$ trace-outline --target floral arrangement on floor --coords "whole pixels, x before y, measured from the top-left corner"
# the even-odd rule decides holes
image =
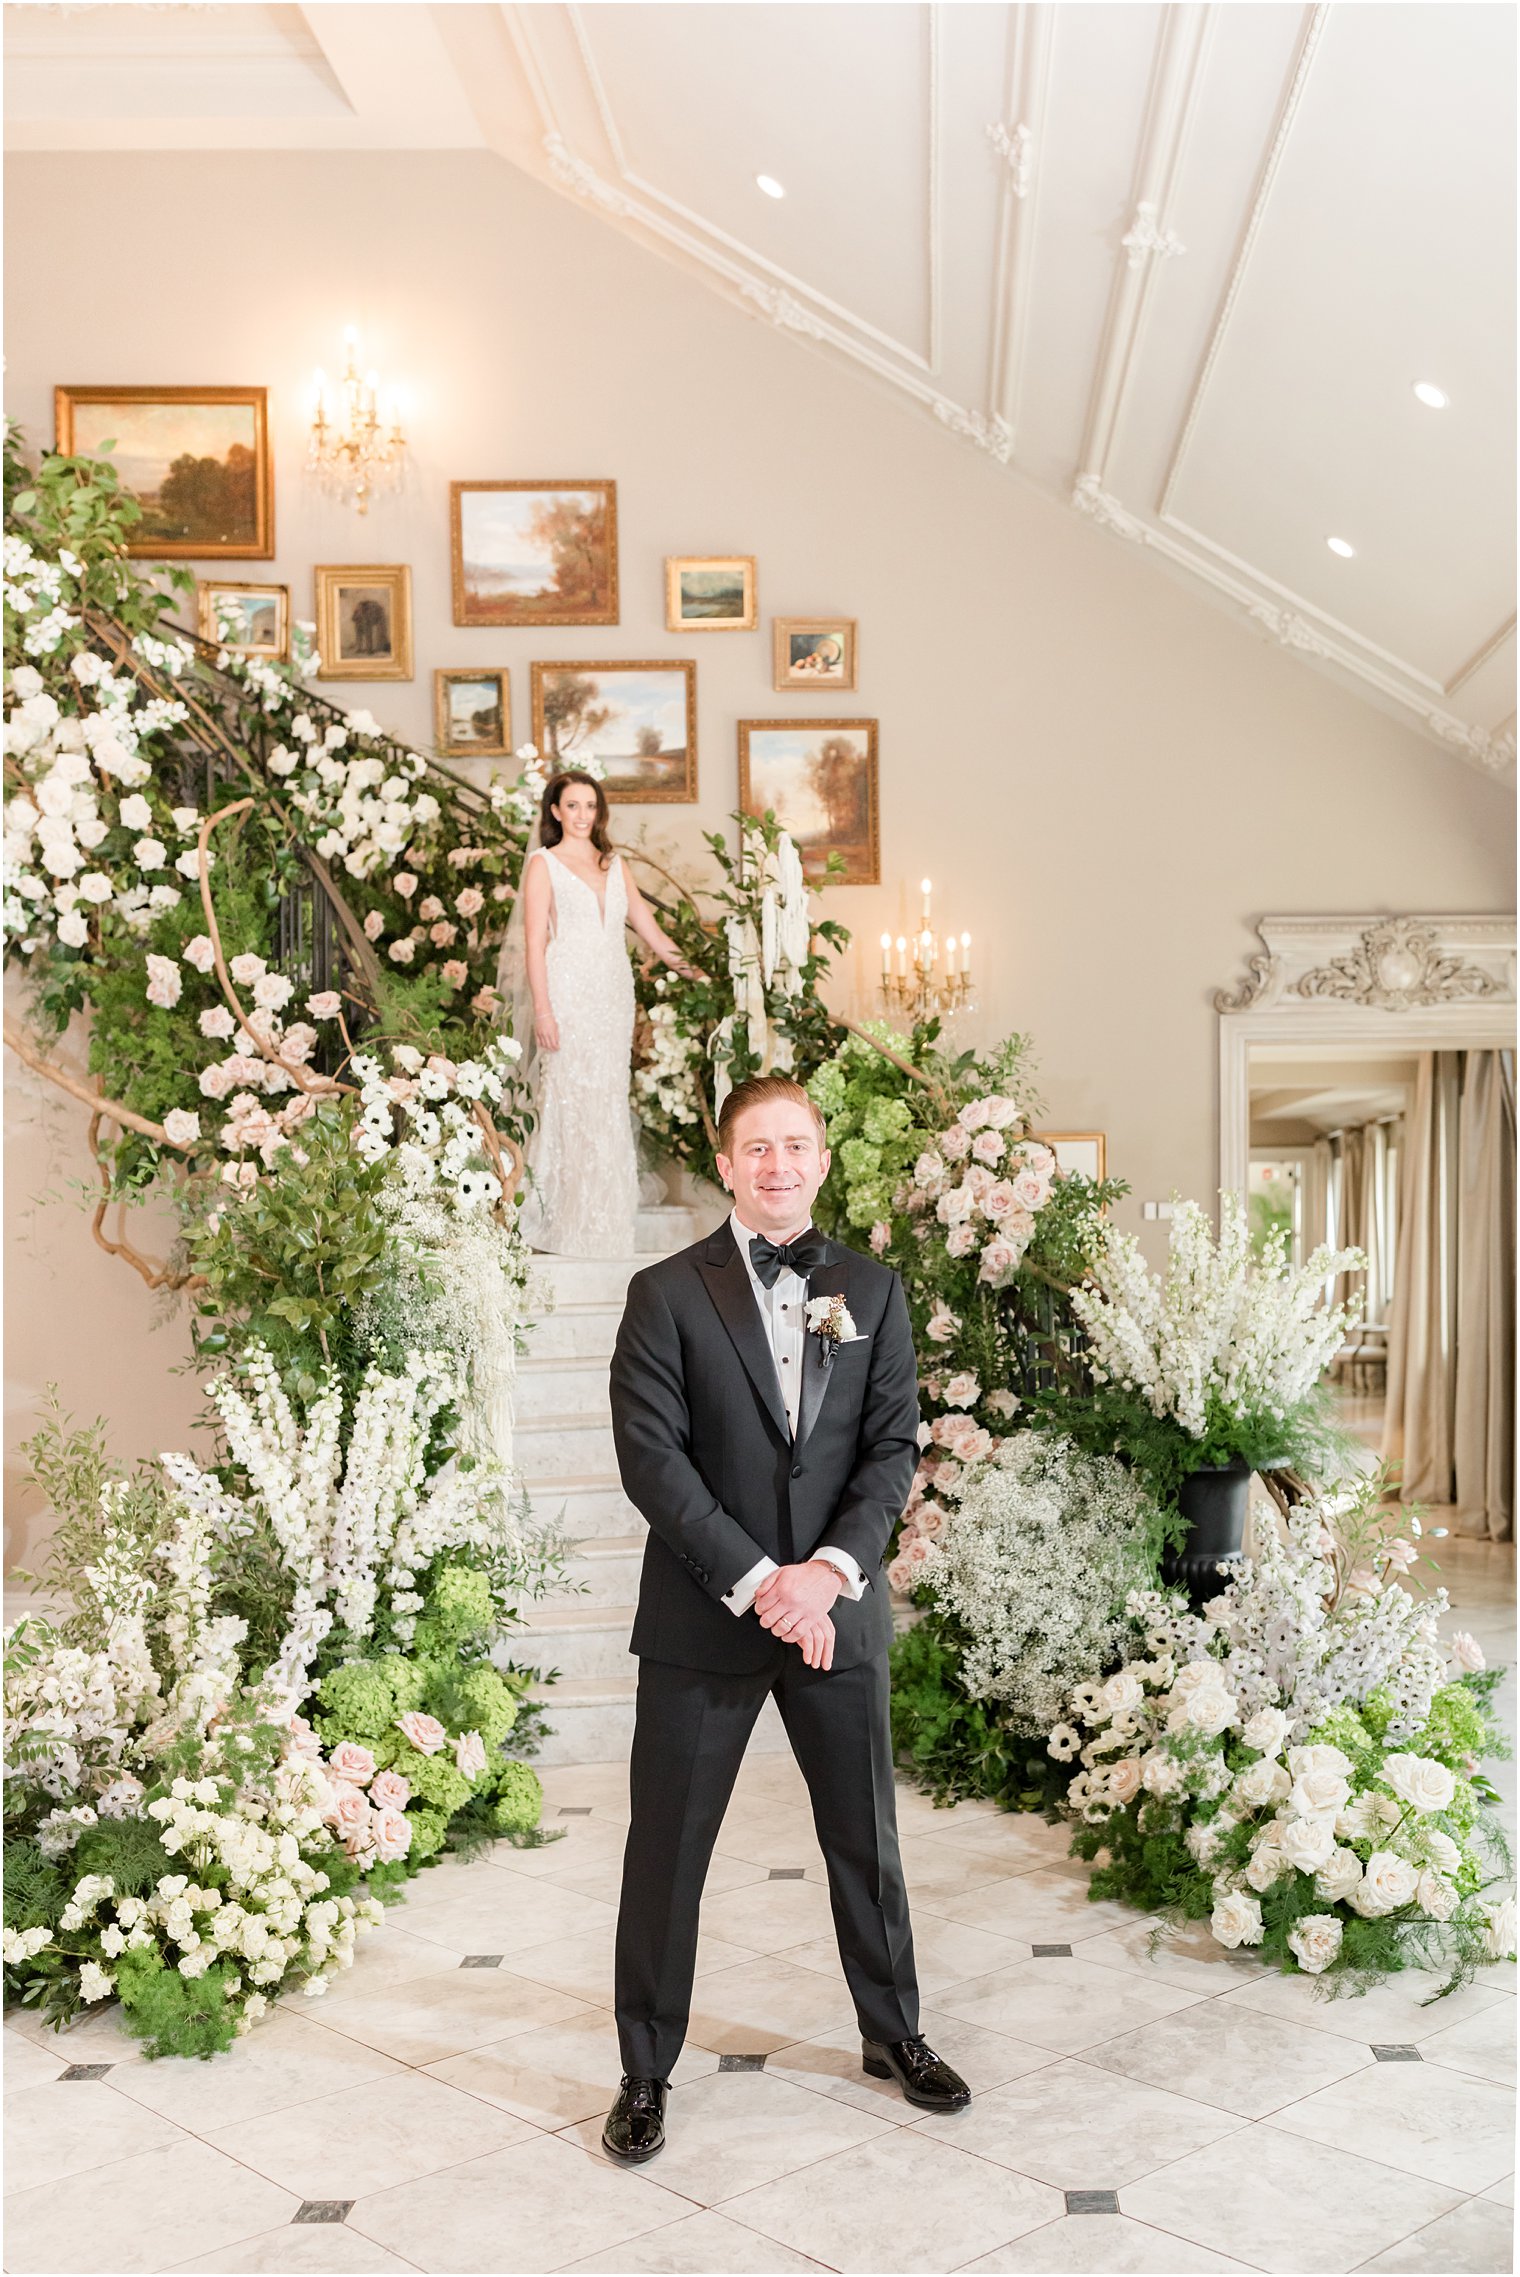
[[[1074,1687],[1047,1743],[1049,1756],[1072,1771],[1062,1807],[1075,1824],[1074,1853],[1098,1862],[1089,1894],[1120,1899],[1174,1920],[1207,1919],[1215,1940],[1350,1992],[1405,1966],[1446,1969],[1448,1990],[1515,1947],[1514,1904],[1500,1889],[1510,1861],[1478,1760],[1505,1751],[1489,1705],[1494,1683],[1471,1637],[1453,1639],[1454,1670],[1437,1638],[1445,1590],[1421,1600],[1396,1583],[1418,1558],[1413,1541],[1385,1534],[1379,1478],[1296,1505],[1281,1524],[1259,1511],[1257,1549],[1200,1614],[1174,1594],[1144,1589],[1130,1600],[1131,1642],[1111,1674]]]
[[[1199,1203],[1176,1201],[1165,1277],[1150,1272],[1133,1237],[1105,1225],[1082,1284],[1072,1289],[1070,1303],[1087,1342],[1092,1388],[1077,1424],[1088,1444],[1122,1446],[1166,1491],[1194,1470],[1242,1461],[1251,1471],[1296,1470],[1315,1476],[1335,1442],[1326,1424],[1322,1380],[1329,1361],[1359,1317],[1360,1300],[1333,1307],[1324,1300],[1331,1279],[1366,1265],[1361,1252],[1320,1246],[1301,1267],[1291,1264],[1286,1230],[1278,1227],[1253,1251],[1246,1210],[1234,1195],[1221,1195],[1219,1239]]]

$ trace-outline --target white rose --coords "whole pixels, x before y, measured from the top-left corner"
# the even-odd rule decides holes
[[[1335,1916],[1327,1914],[1302,1915],[1289,1933],[1287,1942],[1305,1972],[1314,1975],[1321,1973],[1335,1960],[1340,1949],[1343,1933],[1342,1923]]]
[[[1110,1715],[1118,1715],[1137,1708],[1144,1702],[1144,1687],[1132,1669],[1127,1667],[1120,1670],[1101,1686],[1099,1696],[1102,1705]]]
[[[1141,1761],[1141,1773],[1143,1785],[1150,1794],[1165,1799],[1177,1793],[1182,1788],[1184,1776],[1182,1766],[1165,1749],[1152,1749]]]
[[[1253,1810],[1275,1805],[1286,1798],[1291,1783],[1283,1765],[1269,1757],[1264,1757],[1240,1773],[1234,1781],[1234,1792],[1238,1799]]]
[[[1361,1863],[1353,1850],[1336,1847],[1317,1871],[1315,1879],[1315,1895],[1328,1903],[1340,1903],[1349,1899],[1362,1879]]]
[[[201,1134],[198,1114],[182,1109],[172,1109],[166,1115],[164,1121],[165,1136],[175,1145],[190,1146],[199,1141]]]
[[[1457,1909],[1458,1895],[1452,1884],[1441,1875],[1427,1870],[1418,1880],[1416,1896],[1422,1911],[1432,1919],[1443,1922],[1449,1920]]]
[[[1185,1665],[1177,1671],[1172,1688],[1174,1699],[1185,1699],[1200,1689],[1223,1688],[1224,1678],[1218,1663],[1211,1659],[1202,1659]]]
[[[1327,1772],[1349,1778],[1353,1770],[1352,1762],[1340,1749],[1330,1745],[1321,1744],[1296,1747],[1288,1751],[1287,1764],[1295,1780],[1308,1772]]]
[[[1377,1918],[1409,1903],[1415,1895],[1418,1879],[1416,1869],[1406,1860],[1386,1850],[1376,1850],[1368,1857],[1362,1881],[1350,1900],[1355,1910],[1367,1918]]]
[[[166,850],[161,840],[147,835],[136,842],[133,851],[138,867],[144,870],[154,870],[164,866]]]
[[[58,938],[64,945],[75,948],[81,948],[87,945],[89,934],[87,921],[76,911],[70,910],[60,917],[57,926]]]
[[[1303,1818],[1327,1818],[1333,1820],[1350,1799],[1350,1783],[1339,1774],[1323,1771],[1302,1773],[1293,1783],[1289,1799],[1291,1808]]]
[[[1461,1863],[1462,1853],[1457,1843],[1441,1829],[1430,1827],[1423,1830],[1423,1843],[1427,1855],[1437,1869],[1447,1875],[1455,1874]]]
[[[1264,1929],[1260,1905],[1257,1899],[1239,1890],[1234,1890],[1217,1895],[1211,1916],[1210,1927],[1215,1940],[1228,1949],[1235,1949],[1244,1944],[1259,1944],[1262,1940]]]
[[[1461,1671],[1470,1673],[1481,1672],[1486,1666],[1486,1659],[1482,1647],[1469,1631],[1454,1632],[1450,1640],[1450,1647],[1454,1661]]]
[[[1514,1899],[1509,1898],[1491,1903],[1486,1910],[1485,1950],[1491,1959],[1506,1959],[1514,1953],[1516,1938],[1516,1908]]]
[[[1105,1801],[1119,1807],[1125,1806],[1135,1798],[1141,1787],[1142,1768],[1139,1759],[1129,1757],[1115,1762],[1107,1768],[1101,1795]]]
[[[1285,1861],[1295,1870],[1312,1874],[1328,1861],[1336,1848],[1333,1829],[1324,1818],[1294,1818],[1281,1825],[1278,1846]]]
[[[78,889],[84,900],[100,905],[111,898],[112,888],[110,879],[101,873],[88,872],[78,880]]]
[[[1397,1824],[1402,1814],[1400,1807],[1392,1798],[1367,1791],[1358,1796],[1339,1813],[1335,1822],[1335,1832],[1340,1840],[1348,1842],[1364,1841],[1375,1842],[1383,1827]]]
[[[1281,1749],[1289,1727],[1289,1720],[1280,1708],[1264,1707],[1257,1710],[1242,1729],[1241,1738],[1245,1745],[1269,1757],[1277,1755]]]
[[[1399,1798],[1422,1814],[1443,1810],[1449,1807],[1455,1793],[1455,1781],[1452,1773],[1443,1765],[1430,1759],[1405,1753],[1390,1755],[1382,1766],[1380,1776]]]
[[[1208,1736],[1218,1736],[1238,1719],[1238,1703],[1233,1695],[1221,1689],[1203,1689],[1194,1692],[1186,1703],[1187,1726]]]
[[[1266,1840],[1257,1847],[1245,1869],[1245,1877],[1255,1891],[1263,1892],[1272,1887],[1288,1868],[1278,1843],[1274,1840]]]

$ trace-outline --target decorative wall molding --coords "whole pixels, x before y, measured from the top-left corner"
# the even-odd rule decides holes
[[[993,121],[986,126],[985,133],[994,150],[1007,165],[1009,193],[1018,200],[1028,196],[1033,180],[1033,136],[1031,128],[1025,123],[1019,123],[1010,130],[999,121]]]
[[[740,286],[743,297],[778,329],[821,340],[827,336],[822,322],[792,294],[783,288],[748,278]]]
[[[1119,500],[1104,490],[1098,475],[1090,473],[1079,476],[1073,488],[1071,502],[1078,510],[1101,526],[1130,541],[1145,544],[1150,543],[1152,534],[1141,520],[1126,509]]]
[[[1121,248],[1128,253],[1127,267],[1132,271],[1140,268],[1148,255],[1162,261],[1186,254],[1187,247],[1173,230],[1160,224],[1156,204],[1147,200],[1137,204],[1130,229],[1120,240]]]
[[[1393,1013],[1486,1000],[1515,1005],[1516,920],[1511,916],[1407,916],[1316,917],[1265,917],[1256,927],[1264,949],[1249,957],[1247,978],[1234,989],[1216,992],[1213,1008],[1223,1016],[1276,1009],[1290,1001],[1351,1004]]]
[[[590,165],[570,152],[560,133],[551,131],[543,136],[543,147],[554,179],[577,196],[619,218],[638,218],[638,210],[633,200],[600,177]]]
[[[1000,464],[1007,465],[1012,457],[1013,438],[1011,429],[1005,420],[995,415],[990,419],[980,412],[967,410],[942,397],[933,402],[934,413],[939,422],[952,432],[970,441]]]

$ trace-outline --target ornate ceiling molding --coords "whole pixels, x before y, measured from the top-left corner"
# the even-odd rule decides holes
[[[1007,422],[997,417],[990,419],[980,412],[966,410],[940,397],[933,404],[934,416],[950,431],[970,441],[1000,464],[1007,465],[1012,457],[1013,436]]]
[[[1007,165],[1009,194],[1017,199],[1024,199],[1029,193],[1033,178],[1033,136],[1031,128],[1025,123],[1019,123],[1010,130],[999,121],[992,121],[984,130],[993,148]]]
[[[1163,260],[1185,255],[1187,247],[1172,229],[1161,227],[1155,203],[1147,200],[1137,203],[1131,228],[1120,240],[1121,248],[1128,253],[1127,267],[1132,271],[1140,268],[1148,256]]]

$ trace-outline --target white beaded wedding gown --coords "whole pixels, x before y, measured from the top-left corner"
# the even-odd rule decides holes
[[[629,1098],[635,996],[625,940],[627,897],[622,861],[615,855],[606,873],[605,898],[547,848],[537,848],[531,858],[545,860],[551,877],[552,915],[546,962],[550,1001],[559,1029],[559,1050],[537,1053],[537,1123],[526,1153],[532,1179],[521,1209],[521,1230],[532,1248],[566,1257],[622,1258],[634,1255],[638,1176]]]

